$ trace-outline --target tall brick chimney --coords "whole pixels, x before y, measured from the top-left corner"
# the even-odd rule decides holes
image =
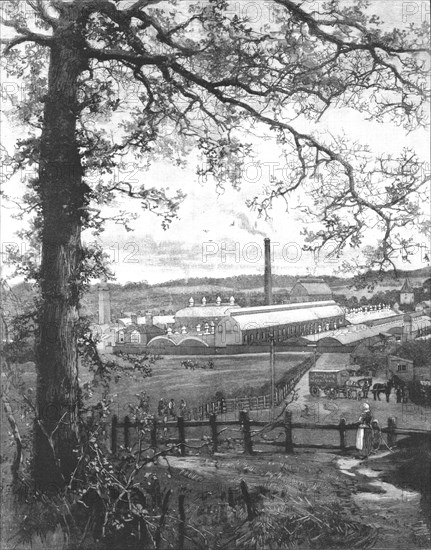
[[[99,286],[98,289],[99,313],[99,325],[108,324],[111,322],[111,302],[110,291],[106,281],[102,281]]]
[[[265,305],[272,305],[273,301],[272,296],[272,285],[271,262],[271,258],[270,239],[265,237],[264,242],[265,269],[264,272],[264,285],[265,301]]]

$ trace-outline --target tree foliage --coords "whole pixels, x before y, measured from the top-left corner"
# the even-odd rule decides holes
[[[431,340],[427,340],[417,341],[409,341],[404,343],[396,349],[395,354],[406,359],[412,360],[415,367],[423,367],[429,365],[430,361],[431,347]]]
[[[175,197],[143,180],[136,187],[125,178],[112,182],[103,176],[125,167],[131,158],[141,158],[146,165],[159,158],[182,166],[192,146],[197,147],[207,160],[200,172],[211,173],[222,185],[227,173],[238,185],[238,169],[257,143],[251,135],[265,127],[289,162],[289,181],[274,181],[261,195],[250,198],[249,206],[267,214],[277,197],[287,199],[292,191],[304,185],[311,195],[314,204],[302,209],[322,221],[321,231],[305,233],[312,248],[336,241],[336,254],[348,245],[361,245],[366,227],[376,223],[382,240],[368,260],[371,265],[389,265],[397,252],[409,258],[414,244],[403,231],[414,226],[424,231],[429,227],[420,205],[426,198],[427,176],[415,152],[406,148],[399,156],[383,155],[377,157],[358,143],[351,143],[347,136],[319,135],[317,122],[334,109],[349,106],[373,120],[403,124],[409,131],[426,123],[427,91],[427,25],[389,31],[376,16],[371,15],[367,1],[357,0],[349,5],[333,0],[324,4],[320,13],[308,11],[306,5],[290,0],[273,0],[270,20],[255,24],[241,17],[226,0],[180,4],[168,1],[78,0],[35,0],[27,2],[5,2],[3,25],[13,30],[13,37],[4,40],[9,58],[6,68],[11,78],[26,79],[25,100],[17,100],[17,117],[32,128],[31,136],[21,140],[13,161],[16,166],[40,162],[39,140],[48,81],[49,50],[68,25],[78,25],[79,48],[84,54],[75,111],[86,198],[81,214],[82,223],[97,231],[102,229],[102,208],[118,194],[140,199],[143,208],[155,211],[168,226],[184,197],[180,191]],[[40,209],[36,181],[29,182],[28,209]],[[121,212],[116,220],[128,225],[127,213]]]

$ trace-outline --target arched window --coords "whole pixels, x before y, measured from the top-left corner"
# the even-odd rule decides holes
[[[124,343],[125,339],[124,336],[124,332],[122,331],[121,330],[118,334],[118,339],[119,343]]]
[[[141,339],[140,338],[140,333],[138,331],[134,330],[131,334],[131,343],[140,343]]]

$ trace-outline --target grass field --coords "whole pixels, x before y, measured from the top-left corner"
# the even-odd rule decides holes
[[[185,399],[189,408],[194,407],[211,400],[217,391],[222,391],[226,398],[233,394],[240,396],[246,396],[249,388],[258,389],[270,380],[269,354],[250,354],[239,356],[194,356],[182,357],[176,356],[164,357],[155,363],[153,369],[153,375],[148,378],[143,378],[138,374],[123,374],[117,383],[112,383],[112,392],[117,395],[116,400],[118,404],[116,412],[121,415],[127,413],[127,404],[135,400],[135,395],[144,390],[150,398],[150,410],[156,410],[159,399],[163,397],[165,401],[173,398],[178,406],[181,399]],[[275,363],[276,381],[281,378],[283,374],[301,362],[308,356],[304,353],[281,353],[276,355]],[[183,359],[190,359],[204,364],[211,358],[215,365],[213,370],[196,369],[192,371],[181,366]],[[82,382],[89,378],[88,374],[82,372]]]

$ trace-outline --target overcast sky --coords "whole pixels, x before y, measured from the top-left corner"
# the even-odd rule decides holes
[[[108,223],[100,241],[112,260],[111,266],[119,282],[146,280],[151,283],[186,277],[210,276],[219,277],[244,273],[263,273],[263,237],[270,237],[274,247],[274,274],[333,274],[338,265],[324,257],[317,259],[300,250],[303,242],[300,232],[303,225],[295,208],[304,198],[303,194],[294,195],[287,205],[280,203],[271,212],[271,219],[265,221],[247,208],[245,201],[270,183],[271,170],[278,169],[277,175],[283,174],[284,165],[270,147],[262,142],[259,165],[249,163],[243,172],[241,190],[234,190],[228,184],[222,193],[217,193],[213,182],[200,180],[196,174],[197,158],[193,156],[187,169],[180,169],[159,162],[148,171],[137,166],[129,168],[127,176],[130,183],[147,181],[153,185],[168,188],[172,191],[181,188],[188,196],[181,207],[178,220],[174,220],[167,232],[162,229],[157,218],[150,214],[141,212],[139,219],[132,224],[134,231],[128,233],[119,225]],[[365,122],[357,112],[344,109],[331,114],[324,119],[323,126],[333,132],[344,131],[353,138],[369,144],[374,152],[395,152],[407,145],[415,149],[421,159],[429,163],[429,133],[421,129],[406,136],[403,130],[394,125]],[[371,0],[374,11],[394,26],[405,28],[411,23],[418,23],[429,16],[428,2],[413,2],[382,0]],[[1,242],[19,242],[14,234],[21,224],[11,218],[13,205],[2,203]],[[3,119],[0,142],[11,153],[15,138],[23,137]],[[114,208],[139,211],[139,204],[115,203]],[[18,198],[24,190],[23,183],[15,179],[13,183],[13,194]],[[410,268],[427,266],[419,250]],[[254,3],[242,1],[236,5],[247,6],[251,14]],[[370,231],[367,242],[372,243],[374,236]],[[94,240],[91,235],[85,233],[84,240]],[[318,8],[319,2],[314,2],[314,9]]]

